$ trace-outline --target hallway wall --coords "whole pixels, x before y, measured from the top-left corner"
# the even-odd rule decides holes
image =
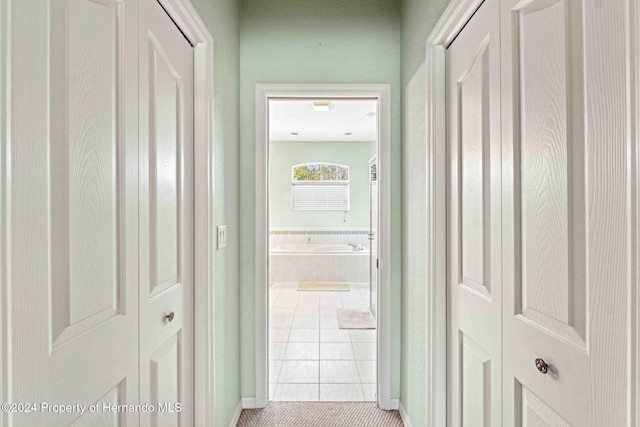
[[[242,4],[241,20],[240,121],[240,172],[242,179],[240,192],[240,246],[246,255],[241,272],[241,302],[242,396],[249,397],[255,396],[254,324],[254,267],[255,155],[254,91],[256,83],[391,83],[391,157],[392,209],[391,218],[392,245],[391,275],[392,339],[391,360],[392,364],[391,397],[398,398],[400,394],[400,237],[401,232],[400,115],[400,27],[399,4],[397,0],[328,0],[321,2],[306,0],[245,0]]]
[[[427,175],[426,162],[426,63],[426,39],[450,0],[402,0],[402,39],[403,139],[402,144],[403,180],[402,285],[402,343],[401,402],[414,426],[428,426],[425,410],[427,391],[427,364],[426,319],[425,314],[427,273],[426,269],[427,247],[426,225],[427,221],[425,196]]]
[[[215,225],[227,224],[227,248],[215,252],[215,395],[216,425],[225,426],[229,424],[240,399],[240,327],[239,306],[240,302],[239,287],[239,175],[238,127],[239,119],[239,77],[240,69],[239,46],[239,20],[240,8],[238,0],[190,0],[214,37],[214,111]]]

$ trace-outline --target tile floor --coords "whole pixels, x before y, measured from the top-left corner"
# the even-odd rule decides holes
[[[338,328],[336,312],[337,307],[369,307],[369,283],[350,283],[350,292],[333,292],[297,291],[297,283],[274,283],[270,288],[269,380],[269,399],[283,401],[375,401],[376,385],[376,330],[342,330]]]

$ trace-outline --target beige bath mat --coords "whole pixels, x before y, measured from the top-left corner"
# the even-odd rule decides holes
[[[369,308],[337,308],[337,321],[340,329],[376,329],[376,321]]]
[[[333,282],[311,281],[302,281],[298,283],[297,291],[350,291],[349,285],[347,283],[339,282]]]

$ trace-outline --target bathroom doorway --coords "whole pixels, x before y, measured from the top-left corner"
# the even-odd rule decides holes
[[[268,96],[268,87],[263,98],[257,93],[258,117],[263,107],[264,131],[258,128],[257,172],[265,181],[263,185],[256,181],[258,193],[257,210],[264,204],[265,218],[257,221],[256,282],[256,407],[264,406],[267,400],[303,401],[377,401],[385,409],[393,409],[393,403],[388,399],[389,373],[388,301],[381,301],[384,280],[380,266],[383,256],[375,247],[384,247],[385,238],[377,234],[383,219],[377,216],[380,196],[387,188],[377,189],[380,166],[387,157],[381,153],[381,93],[375,91],[369,96],[341,96],[321,90],[282,93],[278,96]],[[264,298],[264,318],[260,312],[261,298]],[[265,390],[263,403],[260,399],[261,390]]]
[[[268,179],[269,211],[269,399],[296,401],[376,401],[376,321],[371,296],[371,243],[375,238],[372,224],[371,159],[375,159],[377,152],[377,100],[373,99],[274,99],[269,101],[269,175]]]

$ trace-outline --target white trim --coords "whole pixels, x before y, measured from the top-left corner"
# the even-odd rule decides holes
[[[0,402],[11,402],[12,377],[11,346],[10,334],[11,330],[11,317],[9,309],[10,293],[9,272],[11,256],[9,243],[11,235],[11,196],[10,162],[11,156],[11,33],[11,12],[12,0],[7,0],[0,3],[0,164],[0,323],[0,344],[1,348],[0,353]],[[0,416],[0,426],[8,426],[10,421],[8,413],[2,412]]]
[[[391,168],[390,85],[386,84],[257,84],[255,91],[256,125],[255,240],[255,352],[256,407],[265,407],[267,402],[267,348],[268,326],[267,304],[268,298],[268,205],[267,201],[268,179],[267,163],[268,155],[268,114],[267,103],[269,98],[376,98],[378,102],[378,142],[379,220],[378,228],[379,232],[378,309],[378,363],[377,367],[378,387],[378,405],[387,411],[394,400],[390,398],[391,388],[391,317],[390,292],[391,282],[390,259],[390,219],[391,199],[390,174]]]
[[[427,178],[427,210],[428,214],[427,235],[427,264],[429,273],[427,278],[426,313],[427,324],[426,334],[428,362],[426,384],[427,394],[426,403],[427,425],[433,427],[446,425],[447,386],[446,381],[447,360],[446,339],[446,317],[447,313],[446,296],[446,228],[447,224],[446,213],[446,96],[445,59],[446,49],[479,7],[484,0],[452,0],[437,22],[426,43],[426,130],[427,159],[429,174]]]
[[[157,0],[192,45],[194,53],[194,229],[199,231],[194,235],[194,261],[195,265],[194,312],[194,419],[195,425],[215,426],[215,400],[214,395],[215,373],[214,359],[215,350],[214,305],[215,285],[214,263],[215,243],[213,228],[215,211],[213,157],[213,92],[214,86],[213,47],[214,41],[206,26],[188,0]]]
[[[400,402],[399,406],[399,410],[400,416],[405,427],[412,427],[412,424],[409,416],[401,402]]]
[[[238,423],[243,409],[243,405],[242,400],[240,400],[237,405],[233,415],[232,418],[229,423],[229,427],[236,427]]]
[[[630,377],[636,380],[632,381],[629,389],[630,403],[629,421],[633,425],[640,425],[640,308],[640,291],[639,287],[640,279],[640,202],[638,195],[638,184],[640,161],[640,135],[638,123],[640,116],[640,79],[637,74],[640,69],[640,6],[637,0],[628,3],[629,11],[628,57],[629,101],[630,115],[628,119],[630,126],[629,151],[630,169],[629,192],[630,208],[632,215],[632,226],[630,246],[632,250],[631,267],[632,282],[630,292],[631,297],[628,306],[630,311],[629,340],[629,368]]]
[[[243,397],[241,400],[243,410],[244,409],[253,409],[257,408],[256,403],[256,398],[254,397]]]
[[[427,39],[427,45],[441,45],[447,48],[470,19],[484,1],[485,0],[451,0],[449,4],[441,16]]]
[[[398,410],[400,406],[400,399],[396,398],[392,398],[394,399],[379,399],[378,403],[380,407],[381,408],[388,411],[393,410]]]

